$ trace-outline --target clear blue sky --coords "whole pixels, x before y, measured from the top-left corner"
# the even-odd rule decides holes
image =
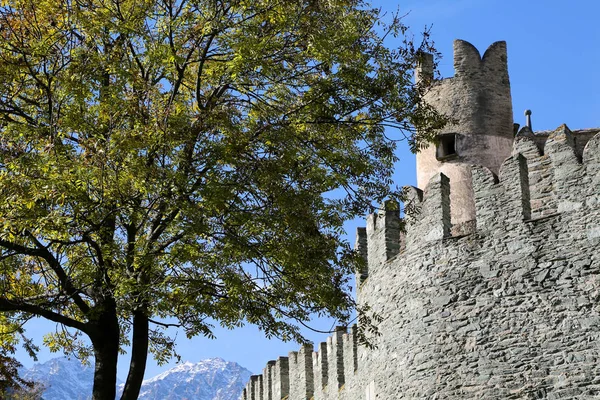
[[[432,25],[432,37],[443,56],[439,67],[443,77],[452,76],[452,41],[458,38],[472,42],[482,53],[492,43],[499,40],[507,40],[509,65],[515,122],[524,124],[523,110],[531,109],[534,130],[554,129],[565,122],[572,129],[600,127],[600,30],[597,25],[600,12],[600,0],[574,0],[569,2],[554,0],[422,0],[400,1],[373,0],[374,5],[390,12],[400,9],[401,13],[408,13],[404,20],[416,37],[425,25]],[[188,341],[183,333],[179,333],[178,348],[183,360],[194,362],[211,357],[219,357],[236,362],[258,374],[268,361],[298,348],[297,344],[265,339],[261,333],[251,326],[233,331],[216,329],[217,340],[197,338]],[[403,144],[399,154],[401,160],[397,167],[395,179],[398,186],[414,185],[416,181],[414,157]],[[39,338],[49,325],[36,322],[28,325],[27,333]],[[150,377],[173,366],[174,362],[160,368],[151,360],[145,377]],[[360,220],[346,224],[349,237],[353,243],[355,227],[364,225]],[[123,380],[127,373],[128,358],[121,357],[119,376]],[[28,367],[33,363],[24,353],[18,353],[19,360]],[[307,336],[316,343],[325,340],[326,335],[311,334]],[[321,321],[315,327],[327,329],[331,328],[332,321]],[[40,362],[54,356],[43,350],[40,354]]]

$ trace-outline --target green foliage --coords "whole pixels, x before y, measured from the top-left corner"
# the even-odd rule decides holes
[[[421,102],[421,94],[411,83],[411,71],[417,52],[430,44],[415,45],[407,39],[399,49],[387,49],[376,31],[402,36],[406,29],[396,17],[388,26],[380,24],[379,13],[360,0],[160,0],[10,0],[0,6],[0,249],[0,307],[7,324],[18,324],[35,314],[71,328],[46,337],[49,348],[91,354],[73,332],[98,333],[96,323],[115,305],[123,341],[136,311],[156,322],[173,319],[189,335],[212,335],[210,320],[232,329],[246,323],[257,324],[267,335],[302,341],[298,326],[315,313],[346,321],[355,303],[349,294],[348,277],[355,268],[357,258],[343,238],[343,222],[364,212],[385,197],[399,195],[390,191],[395,141],[384,135],[384,127],[395,127],[417,147],[446,121]],[[149,349],[163,362],[173,353],[172,339],[164,336],[160,324],[151,324]]]

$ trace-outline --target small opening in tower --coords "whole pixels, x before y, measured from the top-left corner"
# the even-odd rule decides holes
[[[456,147],[456,133],[447,133],[439,136],[439,142],[437,146],[436,153],[436,158],[441,161],[446,160],[453,158],[457,156]]]

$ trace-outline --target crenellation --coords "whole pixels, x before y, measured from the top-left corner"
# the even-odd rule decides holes
[[[343,354],[344,376],[344,385],[345,389],[351,391],[353,390],[352,386],[355,380],[355,375],[358,369],[358,357],[357,350],[358,344],[357,337],[358,329],[356,325],[352,325],[349,332],[343,334],[342,340],[343,344]]]
[[[381,335],[372,339],[375,348],[359,346],[356,325],[348,332],[341,327],[314,352],[311,345],[289,355],[289,400],[462,399],[558,399],[563,398],[584,399],[600,397],[600,306],[600,129],[570,130],[565,124],[553,131],[532,131],[525,126],[514,137],[504,42],[494,43],[481,58],[474,46],[458,40],[455,44],[455,78],[431,82],[430,100],[459,120],[454,126],[459,154],[436,161],[434,148],[418,161],[420,188],[404,188],[404,219],[400,218],[398,204],[389,201],[367,219],[367,227],[358,229],[356,250],[368,264],[358,274],[358,302],[384,318],[377,326]],[[260,399],[260,378],[252,377],[243,394],[243,400]],[[263,374],[272,379],[272,392],[276,400],[277,363]],[[510,137],[506,135],[507,115],[511,118]]]
[[[263,379],[263,375],[256,375],[256,377],[255,382],[253,387],[254,391],[254,399],[257,400],[265,400],[263,395],[264,395],[263,387],[264,384]]]
[[[328,365],[327,342],[321,342],[318,346],[318,351],[312,354],[312,360],[314,376],[314,400],[325,400],[328,398],[327,394],[328,376],[329,378],[328,369]]]
[[[359,285],[363,282],[368,278],[368,254],[367,235],[367,231],[365,227],[358,227],[356,231],[355,251],[359,254],[361,258],[364,262],[360,269],[356,273],[356,279]]]
[[[415,83],[420,84],[427,86],[430,84],[434,77],[434,59],[432,54],[426,53],[421,53],[415,70]]]
[[[588,141],[580,163],[568,143],[559,143],[566,131],[562,128],[559,134],[548,140],[541,154],[533,141],[525,137],[516,141],[515,152],[502,163],[498,176],[487,167],[473,165],[471,171],[476,230],[466,235],[455,235],[451,225],[451,180],[441,173],[433,177],[424,192],[414,187],[405,189],[405,200],[414,211],[406,215],[406,248],[391,258],[385,257],[387,214],[381,211],[370,219],[366,229],[366,246],[381,257],[368,259],[369,277],[360,288],[359,302],[373,306],[375,312],[387,316],[379,327],[383,337],[376,339],[378,349],[368,350],[358,346],[355,326],[350,333],[340,329],[314,352],[290,353],[290,383],[289,400],[360,400],[368,393],[377,393],[376,398],[392,398],[401,391],[403,398],[424,398],[443,393],[443,398],[495,398],[513,393],[507,387],[513,387],[519,395],[542,390],[548,393],[556,391],[548,382],[569,371],[592,371],[600,377],[600,369],[585,361],[574,361],[556,364],[545,356],[561,346],[600,360],[600,349],[578,345],[579,336],[572,323],[567,327],[558,324],[555,316],[570,315],[559,321],[575,321],[585,328],[582,332],[600,337],[600,310],[590,308],[600,292],[600,258],[596,254],[600,244],[600,133]],[[577,206],[556,208],[553,214],[535,214],[534,200],[539,199],[542,183],[554,189],[547,194],[559,205],[567,199],[580,202]],[[512,365],[545,365],[544,369],[517,379],[510,374],[523,374]],[[300,357],[311,370],[298,374]],[[584,384],[600,393],[600,380]],[[581,393],[580,380],[574,383],[573,393]],[[542,171],[550,177],[532,181]],[[250,388],[257,393],[258,382]],[[499,376],[495,370],[508,371]],[[555,173],[562,168],[565,175]],[[564,193],[555,193],[562,186]]]
[[[262,376],[260,375],[251,375],[249,383],[248,381],[247,390],[247,395],[249,398],[249,400],[262,400],[262,394],[260,385],[259,380],[261,380]]]
[[[266,366],[263,370],[263,400],[274,400],[274,393],[275,383],[274,370],[276,362],[275,360],[268,361]]]
[[[595,128],[591,129],[582,129],[572,130],[571,132],[573,136],[574,146],[576,155],[581,159],[584,149],[588,142],[598,133],[600,133],[600,128]],[[543,153],[547,140],[556,130],[532,131],[525,127],[518,132],[517,138],[525,136],[531,138],[536,144],[542,153]]]
[[[579,160],[576,151],[574,136],[570,129],[564,124],[563,124],[550,134],[545,142],[544,153],[549,155],[552,159],[554,168],[561,168],[564,164],[571,165],[578,164]]]
[[[404,204],[404,214],[405,232],[402,233],[401,238],[401,247],[404,251],[406,247],[410,247],[414,242],[420,239],[410,232],[412,232],[418,228],[422,213],[423,193],[421,189],[411,186],[403,186]]]
[[[405,239],[407,248],[412,248],[419,245],[422,240],[430,241],[439,239],[450,236],[452,226],[451,222],[450,203],[450,180],[443,174],[441,173],[432,177],[426,188],[423,192],[416,188],[410,187],[405,187],[404,192],[407,198],[406,217],[407,222]]]
[[[589,140],[584,147],[582,159],[584,163],[590,167],[590,166],[595,168],[594,171],[597,171],[598,165],[600,162],[600,132],[599,132]]]
[[[401,229],[400,210],[399,203],[389,200],[384,202],[377,212],[369,215],[367,219],[366,236],[367,234],[367,256],[369,265],[373,265],[376,263],[386,262],[400,252],[400,233]]]
[[[526,158],[521,154],[517,154],[506,159],[500,168],[499,180],[505,189],[509,214],[516,216],[515,222],[531,219],[530,193],[528,169]]]
[[[454,62],[455,78],[472,79],[474,74],[479,74],[481,71],[481,56],[477,48],[467,41],[461,40],[455,40],[453,44],[454,46]]]
[[[592,188],[591,193],[586,198],[586,202],[588,206],[600,206],[600,133],[599,133],[590,140],[589,140],[584,149],[582,159],[586,169],[586,175]]]
[[[314,381],[313,358],[313,345],[303,345],[298,352],[291,352],[289,358],[290,363],[289,367],[290,371],[289,399],[307,400],[314,396]]]
[[[479,232],[484,232],[492,230],[496,228],[497,216],[497,210],[491,205],[500,203],[500,199],[504,192],[503,188],[499,183],[498,177],[486,167],[473,165],[472,170],[474,196],[476,207],[476,227]]]
[[[507,66],[507,45],[505,41],[498,41],[491,44],[484,53],[481,59],[481,68],[488,79],[499,81],[505,85],[509,85],[508,76],[508,69],[504,66]]]
[[[288,357],[278,357],[272,369],[272,389],[271,389],[273,400],[280,400],[286,397],[289,393],[290,379],[289,366],[289,362]]]
[[[332,336],[327,337],[327,370],[328,376],[327,381],[328,393],[329,398],[336,397],[339,389],[343,387],[345,381],[344,364],[344,347],[343,337],[347,331],[347,327],[341,326],[337,326]]]
[[[422,207],[422,217],[418,224],[426,228],[422,239],[428,241],[438,240],[450,236],[451,229],[450,200],[450,181],[448,177],[442,173],[431,178],[424,192]],[[411,240],[412,244],[417,243],[416,240]]]
[[[520,134],[515,139],[512,155],[522,154],[527,160],[530,198],[531,216],[533,219],[555,214],[557,211],[557,204],[554,186],[554,178],[552,170],[552,161],[550,157],[542,153],[544,143],[537,143],[532,132],[525,135]]]

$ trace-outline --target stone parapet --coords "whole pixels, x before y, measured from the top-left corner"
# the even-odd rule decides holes
[[[276,361],[269,361],[262,375],[253,375],[242,393],[242,400],[272,400],[293,399],[302,400],[337,399],[347,386],[346,382],[353,383],[358,369],[357,348],[357,329],[354,325],[349,331],[344,327],[338,327],[333,334],[326,342],[320,343],[316,352],[311,345],[304,345],[296,352],[290,352],[288,357],[281,357]]]

